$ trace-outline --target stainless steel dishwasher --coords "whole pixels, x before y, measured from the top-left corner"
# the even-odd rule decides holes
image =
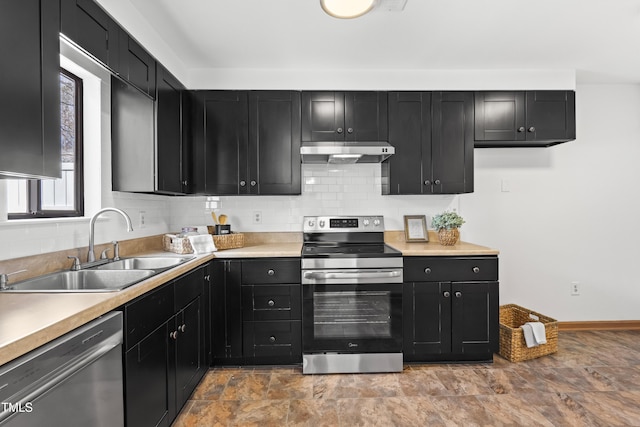
[[[76,329],[53,341],[19,358],[0,367],[0,426],[74,426],[111,427],[124,425],[122,356],[123,322],[121,312],[112,312]]]

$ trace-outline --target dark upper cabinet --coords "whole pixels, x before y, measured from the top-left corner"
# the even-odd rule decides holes
[[[383,194],[451,194],[473,192],[473,92],[389,92],[389,143],[395,147],[396,153],[382,164]]]
[[[189,186],[189,149],[187,127],[183,124],[188,123],[188,93],[182,84],[159,63],[157,67],[156,90],[156,139],[157,161],[157,191],[162,193],[179,194],[188,192]]]
[[[120,63],[117,72],[125,79],[138,88],[153,98],[156,94],[156,62],[149,52],[148,52],[129,35],[123,30],[121,30],[119,46]]]
[[[193,106],[194,133],[193,162],[194,192],[221,195],[252,194],[300,194],[300,93],[291,91],[196,91]]]
[[[257,91],[249,93],[249,153],[248,181],[247,192],[251,194],[275,195],[284,194],[301,194],[300,121],[300,93],[292,91]]]
[[[306,142],[311,141],[387,141],[387,101],[386,92],[377,92],[363,91],[361,92],[302,92],[302,140]]]
[[[0,83],[2,98],[0,105],[0,178],[33,178],[42,177],[59,178],[61,174],[59,61],[59,23],[60,11],[58,2],[42,0],[25,0],[21,1],[4,1],[0,3],[0,56],[3,62]]]
[[[576,135],[575,120],[575,91],[539,91],[491,92],[475,92],[475,147],[519,147],[550,146],[575,139]]]
[[[60,31],[77,45],[99,61],[114,71],[119,72],[120,57],[119,52],[119,42],[121,35],[121,28],[99,5],[92,0],[60,0],[61,10]]]

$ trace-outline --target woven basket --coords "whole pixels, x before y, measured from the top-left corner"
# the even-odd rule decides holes
[[[438,230],[438,235],[439,241],[441,245],[450,246],[455,245],[459,238],[459,231],[456,227],[452,229],[442,229]]]
[[[240,248],[244,247],[244,234],[240,233],[230,233],[232,234],[220,235],[213,235],[214,244],[218,250],[231,249],[236,248]]]
[[[558,348],[558,325],[556,320],[533,311],[514,304],[508,304],[500,307],[500,327],[499,336],[500,340],[499,353],[501,356],[512,362],[518,362],[536,358],[557,352]],[[529,314],[537,316],[539,322],[544,323],[547,343],[534,347],[528,348],[526,344],[521,326],[527,322],[535,321]]]
[[[193,249],[190,242],[188,238],[184,237],[175,237],[175,235],[171,235],[165,234],[163,237],[163,250],[179,254],[188,254],[193,253]]]

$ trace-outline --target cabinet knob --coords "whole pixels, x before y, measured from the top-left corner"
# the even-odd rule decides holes
[[[522,127],[519,127],[517,131],[520,133],[524,132],[525,131],[525,127],[521,126]]]
[[[343,132],[343,128],[337,128],[337,130],[336,130],[338,134],[342,134]]]
[[[242,187],[246,186],[246,181],[242,180],[241,182],[240,180],[240,186]]]
[[[446,298],[450,297],[450,293],[449,291],[445,291],[443,294],[444,297]]]
[[[272,269],[269,269],[267,273],[269,276],[273,276],[275,273],[276,272]]]
[[[480,272],[480,268],[476,266],[475,267],[474,266],[472,270],[474,273],[478,273]]]
[[[210,275],[206,275],[205,277],[204,275],[204,280],[208,282],[209,280],[210,282]]]
[[[432,272],[431,268],[428,267],[424,269],[425,274],[430,274]]]
[[[275,303],[274,300],[269,300],[268,303],[269,306],[272,307],[276,304]]]
[[[425,180],[424,183],[424,185],[431,185],[431,182],[429,180]]]
[[[534,128],[533,126],[529,128],[528,131],[531,132],[535,132],[536,128],[535,130],[535,126]]]
[[[270,335],[269,340],[271,343],[275,343],[276,342],[276,338],[275,336],[271,336]]]
[[[441,181],[438,179],[437,178],[434,182],[435,185],[440,185]]]
[[[188,181],[187,180],[183,180],[182,183],[183,186],[187,186],[188,185]]]
[[[177,331],[172,331],[170,334],[170,338],[174,340],[177,340]]]
[[[459,291],[457,291],[456,293],[455,291],[455,296],[456,298],[460,298],[462,295],[463,294]]]
[[[257,182],[254,180],[253,179],[250,183],[250,185],[253,186],[251,187],[256,186]]]
[[[180,328],[178,328],[180,332],[184,333],[186,330],[186,324],[182,324],[182,325],[178,327]]]
[[[348,128],[347,131],[350,135],[351,134],[353,133],[353,128]]]

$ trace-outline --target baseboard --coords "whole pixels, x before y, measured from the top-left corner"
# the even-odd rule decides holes
[[[558,331],[586,331],[593,330],[591,331],[600,330],[640,330],[640,320],[621,320],[617,321],[576,321],[558,322]]]

